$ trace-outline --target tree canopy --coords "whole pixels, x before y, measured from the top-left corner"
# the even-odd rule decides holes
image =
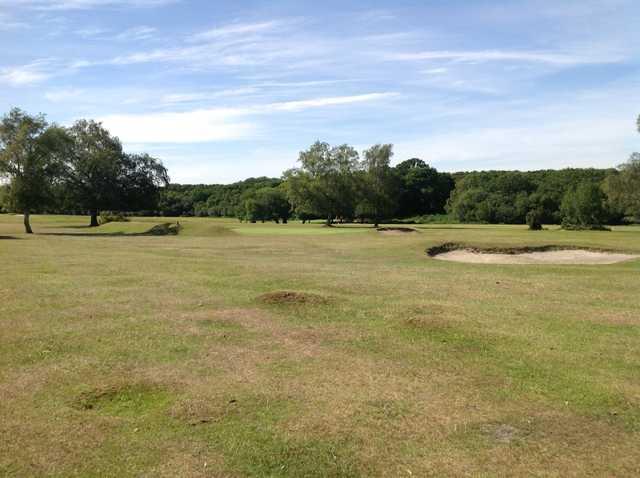
[[[14,209],[23,213],[25,230],[28,234],[33,232],[30,223],[30,213],[40,208],[52,199],[54,184],[60,177],[66,150],[70,143],[64,130],[54,125],[50,126],[43,115],[32,116],[18,109],[13,109],[0,120],[0,174],[9,178],[9,184],[5,192],[5,200]]]

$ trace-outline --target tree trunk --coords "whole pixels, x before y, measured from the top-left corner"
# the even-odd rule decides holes
[[[23,219],[25,229],[25,233],[30,234],[34,233],[33,232],[30,223],[30,212],[26,209],[23,214],[24,221]]]
[[[328,216],[327,217],[326,222],[326,226],[331,226],[332,218],[330,215]]]
[[[376,217],[374,220],[374,228],[378,228],[379,226],[379,218]]]
[[[98,211],[96,210],[91,210],[90,215],[91,215],[90,226],[91,227],[95,227],[99,226],[98,221]]]

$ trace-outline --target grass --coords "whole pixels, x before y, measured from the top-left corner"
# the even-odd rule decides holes
[[[611,232],[527,231],[525,226],[415,225],[418,234],[383,234],[365,226],[323,227],[319,224],[242,224],[234,220],[185,218],[140,218],[90,229],[84,217],[34,216],[34,236],[22,234],[21,216],[0,216],[0,302],[0,437],[0,472],[2,476],[509,476],[632,476],[640,473],[637,452],[640,441],[640,319],[638,308],[640,260],[604,266],[504,265],[462,264],[431,260],[424,251],[449,241],[476,247],[575,246],[640,253],[640,227],[617,227]],[[300,292],[328,300],[266,303],[258,297],[276,291]],[[144,236],[154,225],[178,220],[183,227],[179,236]]]

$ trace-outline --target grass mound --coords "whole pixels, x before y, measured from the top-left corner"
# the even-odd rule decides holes
[[[159,235],[157,236],[166,235],[178,235],[182,227],[178,224],[168,223],[163,223],[154,226],[146,232],[150,235]]]
[[[269,304],[324,304],[328,302],[328,298],[316,294],[290,291],[276,291],[264,294],[258,297],[261,302]]]

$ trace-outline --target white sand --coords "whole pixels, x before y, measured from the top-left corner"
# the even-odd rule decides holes
[[[515,254],[493,253],[483,253],[461,249],[439,254],[433,257],[436,259],[448,261],[459,262],[485,264],[612,264],[634,259],[640,258],[640,256],[636,255],[617,253],[600,252],[583,250],[561,250]]]

